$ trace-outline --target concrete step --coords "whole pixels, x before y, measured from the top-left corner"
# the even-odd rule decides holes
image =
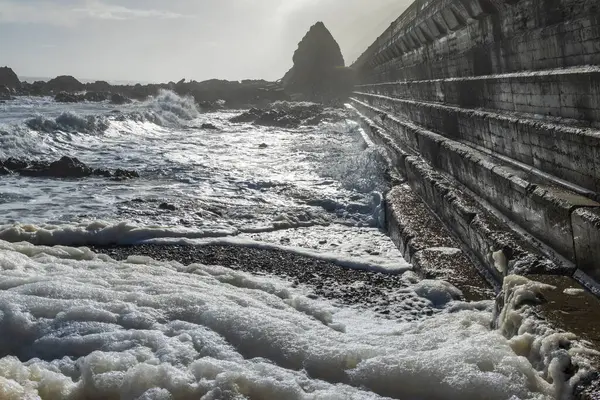
[[[509,112],[494,112],[461,108],[441,104],[401,99],[367,93],[359,92],[354,95],[359,100],[400,119],[411,121],[418,125],[455,140],[476,145],[531,167],[582,188],[580,192],[593,197],[600,192],[600,130],[553,124],[532,119],[520,118]]]
[[[595,275],[589,272],[599,269],[596,249],[599,243],[600,227],[596,219],[587,217],[591,212],[593,216],[600,208],[600,204],[576,193],[557,187],[537,176],[533,176],[527,171],[508,166],[501,160],[466,145],[419,127],[407,121],[398,119],[384,111],[355,99],[354,105],[360,112],[376,121],[379,120],[386,133],[378,132],[386,146],[395,146],[404,150],[405,154],[419,154],[421,158],[399,155],[400,168],[409,174],[423,175],[422,168],[413,158],[422,160],[447,176],[446,181],[456,181],[495,208],[509,220],[516,222],[522,229],[551,248],[574,265],[578,266],[589,275]],[[421,193],[427,193],[433,203],[441,197],[422,188]],[[428,180],[422,177],[417,179],[415,175],[415,182],[423,182]]]
[[[503,219],[493,213],[479,202],[454,179],[437,171],[430,165],[421,159],[398,147],[388,130],[374,122],[361,109],[359,103],[355,110],[365,129],[375,142],[387,148],[398,149],[395,167],[403,179],[428,207],[465,247],[471,259],[487,270],[487,275],[494,283],[497,289],[501,286],[503,277],[511,273],[521,273],[572,274],[575,267],[571,264],[552,261],[534,244],[529,241]],[[401,217],[392,217],[397,221]],[[396,237],[392,231],[392,238]]]
[[[494,282],[491,276],[484,278],[486,271],[477,269],[463,250],[461,245],[427,207],[423,202],[412,190],[408,184],[401,184],[393,188],[386,196],[386,224],[391,238],[402,252],[405,259],[413,265],[415,271],[425,279],[442,279],[454,285],[462,291],[466,301],[478,301],[494,298],[494,288],[487,282]]]
[[[422,80],[378,83],[357,86],[357,91],[400,99],[407,99],[424,102],[434,102],[466,108],[481,108],[493,111],[506,111],[530,114],[530,118],[555,123],[563,123],[591,127],[600,127],[600,66],[589,66],[528,72],[429,80]]]

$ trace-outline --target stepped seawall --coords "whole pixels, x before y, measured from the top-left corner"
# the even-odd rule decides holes
[[[385,31],[353,65],[359,80],[350,103],[370,140],[384,148],[391,167],[395,187],[387,196],[387,224],[391,235],[410,262],[423,271],[443,270],[447,278],[461,284],[460,276],[472,276],[472,267],[498,292],[506,275],[519,274],[550,283],[559,289],[547,311],[541,313],[555,325],[579,333],[600,348],[600,326],[597,321],[600,304],[591,293],[600,294],[600,3],[594,0],[417,0]],[[584,288],[576,301],[564,288]],[[415,210],[423,210],[418,218],[411,217]]]

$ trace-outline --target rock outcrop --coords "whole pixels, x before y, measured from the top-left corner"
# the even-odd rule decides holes
[[[11,100],[12,98],[12,91],[8,87],[1,85],[0,86],[0,101]]]
[[[110,96],[110,100],[111,104],[117,105],[121,105],[131,103],[131,100],[128,98],[120,94],[116,93],[115,93]]]
[[[294,128],[300,126],[313,126],[325,121],[334,122],[341,120],[345,117],[345,113],[339,110],[331,108],[327,108],[320,104],[305,102],[296,103],[286,102],[275,102],[263,109],[253,108],[229,120],[235,123],[251,123],[255,125],[285,128]]]
[[[293,57],[294,66],[282,79],[286,92],[302,99],[317,101],[325,101],[337,98],[346,97],[350,94],[352,86],[352,71],[345,67],[344,59],[339,46],[329,31],[321,21],[312,26],[300,43]]]
[[[59,76],[47,82],[44,86],[44,90],[48,92],[52,92],[56,93],[61,92],[77,92],[85,90],[85,85],[80,82],[72,76],[62,75],[64,76]]]
[[[73,103],[82,102],[85,100],[85,96],[66,92],[62,91],[57,94],[54,98],[55,102],[66,103]]]
[[[136,171],[119,169],[112,171],[105,169],[95,169],[88,166],[76,158],[64,156],[59,160],[52,162],[19,160],[21,159],[10,158],[4,161],[0,161],[0,175],[5,175],[18,174],[23,176],[36,177],[76,179],[95,176],[109,178],[113,180],[122,180],[136,178],[140,176]]]
[[[10,89],[16,90],[21,88],[21,82],[16,74],[11,68],[7,67],[0,67],[0,86],[4,86]]]

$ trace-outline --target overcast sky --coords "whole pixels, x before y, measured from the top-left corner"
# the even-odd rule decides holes
[[[311,25],[322,20],[340,44],[347,63],[351,63],[413,0],[109,0],[0,0],[0,66],[9,65],[20,76],[52,77],[61,74],[70,74],[79,78],[142,81],[175,81],[183,78],[201,80],[212,78],[233,79],[260,78],[278,80],[291,66],[291,57],[299,42]]]

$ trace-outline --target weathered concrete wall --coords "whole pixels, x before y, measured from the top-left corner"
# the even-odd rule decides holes
[[[385,147],[399,174],[497,280],[504,274],[516,271],[569,274],[590,287],[600,283],[600,4],[595,0],[416,0],[354,64],[361,81],[354,94],[353,105],[375,139]],[[499,258],[506,257],[505,267],[500,266]]]

